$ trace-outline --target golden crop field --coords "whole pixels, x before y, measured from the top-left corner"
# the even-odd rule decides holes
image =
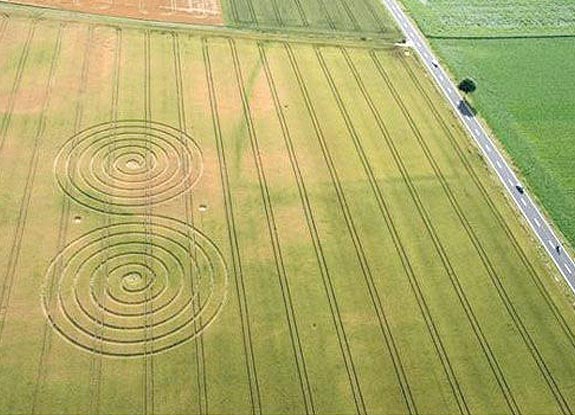
[[[575,406],[575,359],[575,320],[571,300],[488,169],[414,56],[391,43],[269,36],[138,24],[49,12],[38,16],[30,8],[0,5],[0,206],[0,414],[338,414],[569,413]]]

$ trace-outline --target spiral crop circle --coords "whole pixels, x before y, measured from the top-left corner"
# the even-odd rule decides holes
[[[65,193],[78,202],[90,208],[106,213],[143,213],[147,206],[167,201],[193,187],[202,173],[202,159],[200,151],[193,139],[183,132],[161,123],[127,120],[100,124],[89,128],[70,138],[59,151],[55,164],[55,172],[58,183]]]
[[[166,218],[154,217],[151,223],[143,217],[133,217],[134,221],[112,225],[95,230],[79,238],[62,250],[52,262],[47,272],[42,301],[44,310],[53,327],[67,340],[86,350],[112,356],[137,356],[164,351],[190,340],[207,328],[217,317],[225,302],[227,287],[227,271],[222,256],[214,244],[203,234],[185,223]]]

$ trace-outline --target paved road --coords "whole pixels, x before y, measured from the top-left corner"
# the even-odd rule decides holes
[[[529,195],[526,189],[518,189],[519,182],[516,176],[486,132],[463,100],[456,87],[439,64],[431,49],[426,43],[424,37],[399,6],[397,0],[382,0],[402,30],[406,39],[413,47],[458,115],[469,132],[479,146],[506,189],[540,241],[545,250],[554,262],[573,292],[575,293],[575,264],[572,258],[564,251],[558,238]]]

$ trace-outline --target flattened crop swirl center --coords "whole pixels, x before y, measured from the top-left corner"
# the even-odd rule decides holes
[[[192,188],[201,176],[203,166],[201,152],[193,139],[186,134],[169,126],[158,123],[127,120],[96,125],[81,132],[67,141],[58,154],[55,164],[55,176],[63,191],[76,201],[85,206],[105,213],[128,214],[143,213],[147,206],[167,201]]]
[[[224,304],[227,288],[227,272],[222,256],[213,243],[199,231],[181,222],[165,218],[154,218],[145,232],[141,223],[145,218],[135,218],[141,220],[102,227],[81,237],[69,245],[54,259],[49,268],[43,293],[43,307],[53,327],[65,338],[81,348],[106,355],[135,356],[164,351],[195,337],[213,322]],[[105,238],[107,247],[101,248]]]

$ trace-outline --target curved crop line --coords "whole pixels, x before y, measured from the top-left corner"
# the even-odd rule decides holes
[[[102,338],[99,345],[99,354],[95,353],[92,357],[92,362],[91,369],[93,382],[92,387],[93,392],[90,395],[90,413],[100,413],[101,396],[102,372],[103,363],[102,354],[105,345]],[[114,58],[113,87],[112,93],[111,118],[115,123],[117,117],[117,105],[119,90],[119,80],[121,60],[121,51],[122,33],[118,28],[115,32],[116,37],[116,41]],[[103,311],[100,316],[102,323],[100,330],[100,336],[103,335],[105,321]],[[112,218],[107,215],[105,221],[107,230],[112,223]],[[109,248],[108,238],[105,239],[104,249]],[[112,162],[109,159],[108,164]]]
[[[130,317],[144,316],[153,312],[158,312],[176,302],[176,309],[166,318],[160,321],[147,322],[143,325],[126,327],[104,322],[93,315],[83,306],[77,294],[78,278],[82,275],[87,275],[82,269],[102,255],[101,250],[96,249],[99,244],[121,237],[137,238],[136,242],[128,241],[112,245],[117,248],[123,245],[142,244],[146,241],[164,254],[155,253],[157,260],[161,262],[166,254],[177,263],[184,278],[187,261],[189,225],[182,226],[185,230],[176,229],[177,222],[163,224],[157,221],[151,223],[153,230],[138,230],[146,216],[139,216],[140,221],[130,222],[100,227],[82,236],[71,243],[55,258],[50,266],[48,274],[52,273],[56,264],[65,262],[66,266],[62,269],[57,288],[60,310],[67,318],[69,323],[89,337],[121,344],[145,342],[149,340],[157,341],[180,331],[198,318],[200,314],[191,316],[178,326],[170,328],[166,333],[147,338],[130,341],[102,336],[94,336],[93,332],[83,327],[74,315],[67,312],[66,301],[62,296],[68,284],[63,285],[70,277],[74,282],[73,286],[75,294],[72,299],[89,320],[96,325],[101,324],[106,327],[115,328],[122,330],[150,329],[151,325],[160,326],[182,315],[192,302],[191,296],[185,305],[179,305],[178,296],[182,291],[182,287],[164,306],[138,314],[131,313]],[[213,303],[207,325],[217,317],[225,302],[227,289],[227,269],[221,254],[210,240],[195,230],[191,231],[198,236],[202,244],[198,248],[209,267],[212,291],[218,295],[217,302],[207,300],[199,312],[203,313]],[[51,322],[62,335],[86,350],[98,352],[91,344],[82,343],[71,333],[66,332],[58,322],[47,295],[47,287],[45,287],[43,301],[44,309]],[[100,354],[139,355],[148,353],[146,346],[143,350],[131,353],[110,351],[101,351]],[[164,239],[179,249],[181,255],[177,256],[166,247],[166,243],[157,238]],[[166,350],[176,344],[180,344],[186,340],[181,339],[164,346],[162,350]],[[141,251],[123,251],[119,256],[141,253]],[[187,341],[198,334],[193,332],[191,336],[186,336]],[[97,268],[104,265],[97,261]],[[109,315],[121,315],[110,311]],[[89,254],[86,258],[84,254],[87,249]],[[168,234],[159,233],[160,229]],[[219,282],[215,284],[216,276]]]
[[[126,130],[123,120],[106,124],[106,128],[97,130],[98,134],[80,134],[67,141],[58,153],[54,166],[55,175],[60,186],[64,192],[78,203],[104,213],[123,214],[132,214],[125,209],[143,209],[150,201],[154,203],[164,203],[187,191],[199,181],[203,172],[201,152],[195,142],[190,138],[194,150],[181,154],[178,143],[182,144],[181,139],[173,134],[167,135],[160,133],[156,127],[151,133],[140,132],[141,125],[131,125],[135,130]],[[93,159],[108,148],[116,149],[115,145],[121,142],[127,142],[121,148],[129,148],[139,134],[143,135],[140,141],[156,139],[154,145],[158,150],[178,157],[178,166],[172,168],[173,172],[168,178],[161,177],[163,182],[154,184],[154,192],[149,188],[151,179],[135,181],[124,181],[112,186],[100,177],[102,173],[98,170],[112,167]],[[183,177],[174,181],[178,169],[182,170],[182,159],[186,167],[186,159],[195,160],[197,169],[185,169]],[[149,144],[133,144],[133,149],[144,149],[147,156],[153,155],[157,162],[165,158],[158,158],[156,151],[151,149]],[[125,190],[125,195],[114,195],[112,190]],[[163,171],[169,171],[168,158],[164,162]],[[118,140],[111,140],[112,137],[118,137],[127,136]],[[82,162],[87,156],[91,156],[87,163]],[[138,183],[145,185],[136,187]],[[113,134],[119,128],[123,129]],[[155,125],[151,122],[147,125]],[[89,168],[85,168],[86,163]]]

